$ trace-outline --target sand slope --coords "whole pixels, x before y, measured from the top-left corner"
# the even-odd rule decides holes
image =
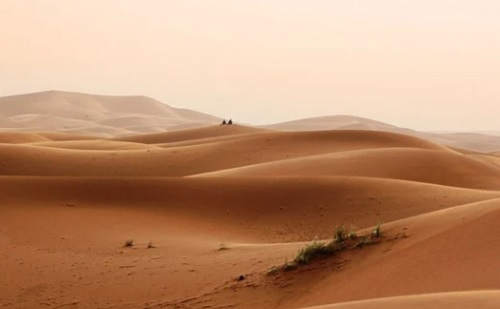
[[[334,274],[315,284],[314,292],[299,298],[294,303],[308,303],[331,302],[392,296],[438,292],[499,289],[500,281],[490,270],[500,267],[499,262],[495,258],[498,254],[498,241],[496,237],[499,227],[497,223],[500,217],[500,200],[496,199],[452,208],[401,220],[388,225],[388,232],[405,228],[410,237],[389,246],[385,252],[379,252],[378,257],[358,261],[360,267],[352,267],[338,274]],[[349,285],[339,285],[335,282],[344,282],[349,279]]]
[[[460,187],[491,189],[500,189],[500,170],[495,162],[488,163],[455,153],[425,149],[403,148],[391,148],[387,149],[368,149],[305,157],[261,164],[198,175],[203,177],[218,176],[235,176],[239,177],[258,176],[297,176],[330,175],[361,176],[387,178],[406,180]]]
[[[319,235],[329,235],[335,224],[353,224],[359,227],[367,227],[379,221],[387,222],[457,205],[496,198],[500,196],[498,192],[472,190],[393,180],[336,177],[294,178],[215,179],[195,178],[184,179],[172,178],[120,178],[26,177],[0,177],[4,201],[44,201],[52,206],[66,203],[89,204],[102,203],[112,207],[130,206],[142,208],[154,206],[169,214],[174,213],[192,218],[208,219],[213,224],[217,223],[226,228],[235,229],[234,234],[257,241],[307,240]]]
[[[308,309],[357,309],[380,308],[394,309],[403,308],[413,309],[426,308],[430,309],[435,308],[452,308],[465,309],[482,308],[491,309],[496,308],[500,302],[500,291],[475,291],[473,292],[456,292],[429,294],[409,296],[395,297],[364,301],[352,302],[325,306],[311,307]]]

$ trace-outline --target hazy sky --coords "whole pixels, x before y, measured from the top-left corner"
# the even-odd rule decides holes
[[[500,0],[225,0],[0,0],[0,96],[53,89],[115,95],[140,94],[150,96],[175,106],[194,109],[243,122],[261,124],[321,115],[350,114],[423,130],[500,130]]]

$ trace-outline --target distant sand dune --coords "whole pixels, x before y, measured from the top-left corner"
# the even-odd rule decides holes
[[[179,142],[186,142],[192,140],[197,140],[205,138],[209,138],[229,136],[256,133],[269,132],[269,130],[255,128],[236,125],[226,126],[216,125],[218,126],[211,126],[207,127],[190,129],[152,134],[138,135],[127,137],[116,138],[115,140],[136,142],[148,144],[170,143]]]
[[[0,143],[13,144],[20,144],[27,143],[40,142],[49,141],[50,139],[41,135],[35,133],[31,133],[9,132],[0,132]]]
[[[326,116],[302,119],[265,126],[262,127],[276,130],[295,131],[341,130],[359,130],[380,131],[398,133],[419,137],[441,144],[453,147],[479,151],[482,152],[491,152],[496,150],[500,150],[500,137],[498,134],[476,133],[443,133],[421,132],[405,128],[402,128],[385,123],[365,118],[345,115],[337,115],[335,116]]]
[[[220,118],[190,110],[172,107],[150,98],[142,96],[107,96],[57,91],[48,91],[37,93],[5,97],[0,98],[0,125],[3,131],[56,131],[83,134],[97,134],[103,136],[113,136],[157,131],[195,123],[199,126],[218,123]]]

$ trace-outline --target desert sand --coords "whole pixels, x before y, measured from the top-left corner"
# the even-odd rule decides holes
[[[108,137],[92,134],[91,129],[51,131],[49,127],[40,126],[33,130],[13,130],[0,133],[0,308],[361,308],[498,308],[500,303],[500,156],[494,152],[482,152],[450,147],[411,135],[377,130],[279,130],[238,125],[212,125],[194,128],[186,125],[187,129],[139,134],[122,134]],[[316,240],[331,240],[337,226],[343,225],[358,230],[360,235],[369,234],[380,222],[382,235],[375,245],[345,250],[287,271],[269,272],[272,268],[293,260],[299,249]],[[131,118],[105,118],[114,105],[112,98],[104,107],[98,96],[51,114],[76,116],[75,106],[94,103],[102,123],[116,127],[127,123]],[[43,120],[40,111],[30,110],[35,124]],[[37,96],[59,96],[52,92]],[[61,100],[72,97],[66,93]]]

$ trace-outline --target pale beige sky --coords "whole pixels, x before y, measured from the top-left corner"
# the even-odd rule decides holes
[[[500,0],[221,0],[0,0],[0,96],[53,89],[115,95],[140,94],[150,96],[175,106],[190,108],[248,123],[262,124],[313,116],[337,114],[351,114],[422,130],[500,130]]]

